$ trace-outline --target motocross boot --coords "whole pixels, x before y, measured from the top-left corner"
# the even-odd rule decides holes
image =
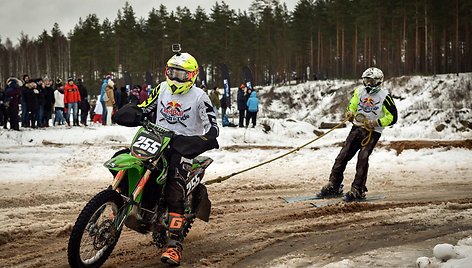
[[[337,186],[330,181],[326,185],[321,188],[320,192],[315,195],[319,198],[331,198],[338,197],[342,196],[343,190],[342,191],[343,185],[344,184]]]
[[[181,261],[183,248],[182,244],[184,236],[183,237],[183,232],[185,224],[185,217],[181,214],[169,212],[169,237],[168,242],[167,249],[161,256],[161,261],[172,265],[179,266]]]
[[[351,190],[347,192],[343,199],[346,202],[352,202],[359,201],[365,199],[365,192],[363,192],[357,189],[358,188],[351,187]]]

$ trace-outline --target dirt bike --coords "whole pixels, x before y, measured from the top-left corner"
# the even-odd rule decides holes
[[[105,162],[104,166],[116,174],[111,185],[96,195],[88,202],[79,215],[73,227],[68,244],[68,262],[71,267],[99,267],[106,261],[117,243],[124,226],[143,234],[152,233],[153,244],[160,248],[167,244],[168,218],[164,192],[168,168],[168,160],[166,153],[169,149],[174,133],[169,130],[150,122],[144,122],[133,138],[130,148]],[[193,161],[186,183],[185,212],[185,224],[183,233],[185,237],[196,217],[208,222],[210,213],[211,205],[205,186],[201,183],[206,169],[213,161],[210,157],[197,156]]]

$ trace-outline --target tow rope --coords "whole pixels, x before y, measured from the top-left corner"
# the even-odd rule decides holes
[[[320,139],[341,126],[345,123],[350,120],[350,117],[347,117],[340,123],[335,126],[325,133],[310,141],[294,149],[293,149],[286,153],[277,157],[264,162],[262,162],[258,164],[240,171],[232,173],[232,174],[225,176],[222,177],[220,176],[215,179],[204,182],[205,185],[209,185],[215,183],[220,183],[234,176],[253,169],[272,162],[279,159],[284,157],[299,150]],[[369,140],[370,142],[370,137]]]
[[[372,133],[374,129],[367,126],[367,124],[368,120],[367,120],[365,115],[363,114],[357,114],[354,118],[354,120],[363,124],[363,128],[367,131],[367,135],[361,142],[361,146],[366,146],[370,142],[372,135]]]

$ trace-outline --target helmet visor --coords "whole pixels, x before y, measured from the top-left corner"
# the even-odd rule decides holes
[[[364,77],[363,80],[364,85],[374,87],[375,85],[376,87],[378,83],[377,79],[368,77]]]
[[[195,74],[192,72],[187,71],[171,67],[167,67],[166,70],[166,76],[171,80],[177,81],[180,82],[187,82],[191,80],[194,76]]]

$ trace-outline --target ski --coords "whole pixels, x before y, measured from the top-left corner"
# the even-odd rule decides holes
[[[305,196],[287,197],[280,197],[283,199],[288,203],[292,203],[306,201],[310,200],[329,199],[340,198],[343,196],[342,194],[337,196],[335,196],[328,198],[319,197],[316,193],[315,195]]]
[[[365,198],[361,200],[349,202],[347,202],[341,199],[328,200],[323,202],[311,203],[310,204],[315,207],[323,207],[336,204],[343,203],[350,203],[369,202],[381,200],[385,198],[385,196],[381,195],[374,195],[372,196],[368,196]]]

